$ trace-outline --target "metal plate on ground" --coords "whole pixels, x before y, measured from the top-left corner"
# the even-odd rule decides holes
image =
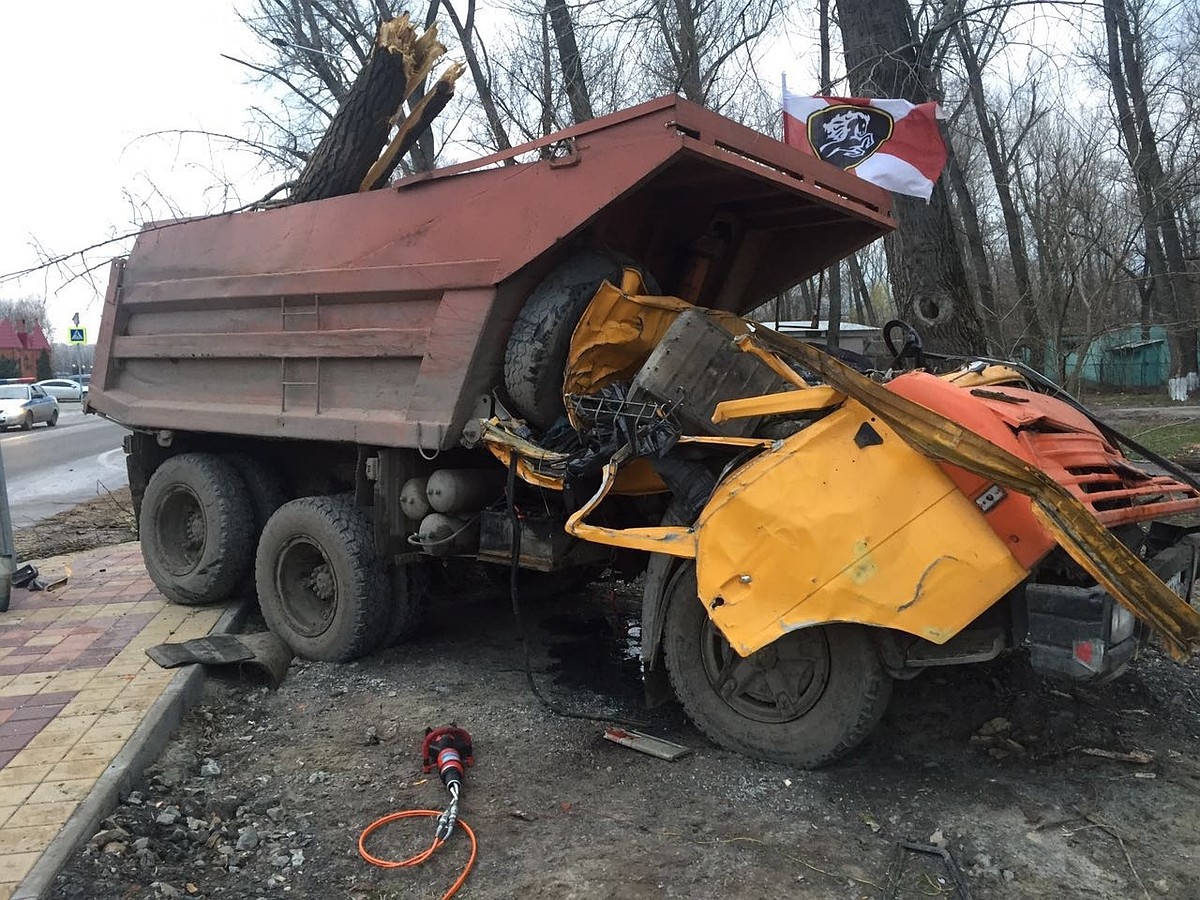
[[[199,663],[209,665],[220,665],[247,661],[254,658],[254,651],[243,645],[236,635],[214,635],[178,643],[164,643],[148,649],[146,654],[163,668],[172,668],[187,664]]]
[[[157,663],[165,668],[198,663],[213,666],[237,665],[241,676],[262,676],[273,689],[278,687],[288,671],[293,654],[287,644],[269,631],[248,634],[234,635],[214,635],[185,642],[162,644],[147,650],[147,654]]]

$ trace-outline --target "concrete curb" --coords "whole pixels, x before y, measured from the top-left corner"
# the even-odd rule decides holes
[[[122,795],[130,792],[140,780],[143,769],[157,758],[186,712],[200,695],[205,676],[203,665],[191,665],[180,669],[147,712],[124,746],[46,849],[12,896],[12,900],[43,900],[49,896],[56,877],[85,842],[98,831],[100,822],[116,808]],[[211,630],[211,635],[239,632],[248,617],[249,603],[240,600],[225,611]]]

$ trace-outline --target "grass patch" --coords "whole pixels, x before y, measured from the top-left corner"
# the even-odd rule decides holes
[[[1168,408],[1172,406],[1184,405],[1171,400],[1163,388],[1152,393],[1142,392],[1088,392],[1078,395],[1077,399],[1087,407],[1102,410],[1112,409],[1157,407]]]
[[[1132,429],[1123,429],[1134,440],[1161,455],[1170,458],[1200,454],[1200,421],[1194,421],[1178,422],[1159,425],[1144,429],[1139,432]]]

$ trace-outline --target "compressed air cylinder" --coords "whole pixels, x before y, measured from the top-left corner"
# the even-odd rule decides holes
[[[407,518],[419,521],[432,511],[426,495],[427,479],[422,477],[415,477],[407,480],[401,488],[399,502],[402,511]]]
[[[418,540],[427,552],[435,556],[446,556],[458,554],[474,554],[478,551],[479,541],[479,519],[466,519],[435,512],[429,514],[422,519],[418,533]]]
[[[435,472],[427,479],[426,494],[430,506],[433,510],[443,513],[476,512],[482,509],[502,492],[503,471],[498,469],[443,469]]]

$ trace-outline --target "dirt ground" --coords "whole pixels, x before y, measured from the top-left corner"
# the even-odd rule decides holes
[[[22,561],[42,559],[69,553],[73,553],[138,539],[129,488],[125,487],[60,512],[32,526],[14,531],[14,538],[18,559]]]
[[[533,669],[545,693],[569,708],[642,719],[647,731],[695,748],[678,762],[663,762],[606,741],[600,724],[556,716],[530,695],[520,641],[504,596],[447,597],[417,640],[347,666],[295,662],[283,686],[275,692],[230,677],[214,679],[146,780],[59,878],[55,898],[279,897],[375,899],[442,896],[468,855],[462,833],[419,869],[381,870],[358,858],[357,835],[374,819],[397,809],[442,807],[445,795],[436,777],[421,774],[418,749],[425,727],[457,722],[474,733],[477,763],[468,773],[462,816],[478,832],[479,860],[460,898],[850,898],[955,896],[953,876],[936,856],[903,851],[900,876],[892,880],[899,841],[943,845],[961,869],[965,886],[975,898],[1126,898],[1199,896],[1200,699],[1196,664],[1182,668],[1149,650],[1124,678],[1104,687],[1070,690],[1035,677],[1021,658],[937,671],[898,685],[888,715],[869,743],[841,765],[814,773],[753,761],[711,746],[673,706],[647,712],[641,708],[635,630],[625,608],[636,592],[596,586],[579,595],[529,605]],[[407,820],[370,839],[371,852],[403,858],[425,848],[432,835],[432,820]],[[1116,760],[1088,752],[1128,754]]]

